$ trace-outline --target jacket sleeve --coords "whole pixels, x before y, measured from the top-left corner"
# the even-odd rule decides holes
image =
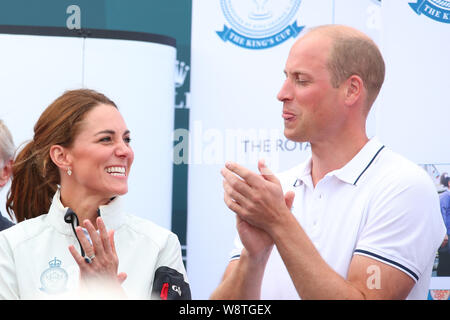
[[[156,266],[151,297],[152,299],[169,300],[191,300],[191,294],[186,272],[183,262],[181,252],[181,247],[178,238],[175,234],[170,233],[165,246],[161,252]]]
[[[6,231],[2,231],[0,234],[0,300],[11,300],[20,298],[19,293],[13,254],[13,251],[5,235]]]

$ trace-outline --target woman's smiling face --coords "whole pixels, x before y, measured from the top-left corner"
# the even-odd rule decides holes
[[[68,150],[69,157],[71,162],[71,169],[72,173],[71,178],[73,188],[78,188],[77,193],[81,192],[87,195],[97,195],[109,198],[127,193],[128,189],[128,184],[127,182],[130,170],[134,158],[134,154],[130,144],[130,132],[117,108],[113,106],[105,104],[100,104],[88,112],[83,120],[78,133],[72,145]]]

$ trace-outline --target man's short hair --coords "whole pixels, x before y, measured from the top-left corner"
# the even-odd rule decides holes
[[[0,120],[0,164],[2,168],[6,161],[13,159],[15,150],[15,148],[12,136],[9,130],[2,120]]]
[[[310,29],[310,32],[320,32],[330,37],[333,41],[333,43],[327,66],[331,76],[331,83],[336,89],[344,81],[353,75],[357,75],[361,78],[368,93],[367,101],[369,108],[375,100],[383,84],[385,75],[385,65],[384,60],[378,47],[373,40],[360,31],[349,27],[336,25],[326,25]]]

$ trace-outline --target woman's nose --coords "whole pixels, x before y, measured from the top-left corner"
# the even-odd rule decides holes
[[[117,156],[122,157],[130,157],[133,153],[131,146],[124,142],[118,142],[117,146],[116,144],[115,152]]]

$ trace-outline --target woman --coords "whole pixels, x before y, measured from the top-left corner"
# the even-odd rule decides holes
[[[190,291],[181,256],[180,244],[176,235],[146,220],[125,213],[122,208],[120,196],[128,191],[127,181],[134,156],[130,143],[130,133],[115,104],[102,94],[92,90],[82,89],[66,92],[52,103],[43,113],[34,127],[34,138],[20,152],[15,161],[10,193],[7,202],[8,211],[15,214],[18,224],[0,234],[0,299],[98,298],[190,298]]]

